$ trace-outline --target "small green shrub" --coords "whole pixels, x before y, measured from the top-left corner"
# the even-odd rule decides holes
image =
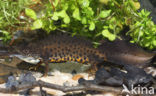
[[[130,41],[133,43],[135,42],[140,44],[142,46],[147,48],[152,49],[156,48],[156,26],[153,22],[153,20],[152,22],[150,17],[149,19],[149,16],[150,12],[143,10],[141,12],[137,14],[138,16],[137,20],[135,21],[133,25],[131,23],[130,27],[130,31],[126,33],[129,34],[133,39]]]
[[[0,33],[2,33],[1,39],[5,41],[7,41],[11,38],[10,34],[11,34],[13,28],[15,29],[22,26],[23,27],[29,27],[31,24],[31,29],[37,29],[41,28],[49,32],[56,29],[64,31],[71,32],[72,35],[78,34],[84,36],[85,36],[95,41],[95,44],[99,44],[96,42],[98,41],[105,38],[109,39],[111,41],[115,40],[116,38],[120,38],[121,31],[124,29],[124,26],[128,26],[130,29],[126,34],[132,37],[131,43],[137,43],[143,47],[150,49],[155,49],[156,47],[156,25],[151,21],[151,17],[149,17],[150,12],[143,10],[140,12],[137,11],[140,7],[139,1],[138,3],[137,0],[103,0],[50,0],[43,4],[40,5],[44,6],[45,4],[45,7],[41,10],[39,11],[40,15],[36,12],[27,6],[28,5],[30,4],[32,0],[17,0],[13,1],[9,0],[1,0],[0,3]],[[26,18],[24,22],[21,22],[18,18],[20,14],[20,13],[25,7],[25,14],[29,17],[27,18]],[[41,0],[40,3],[42,3]]]
[[[19,27],[19,26],[21,23],[19,19],[18,18],[20,13],[25,7],[25,6],[30,4],[30,0],[0,0],[0,35],[1,33],[0,39],[3,39],[4,42],[8,42],[6,41],[10,40],[11,36],[10,36],[12,31],[14,31],[11,29],[15,28]]]
[[[132,0],[79,0],[53,0],[54,2],[50,0],[51,2],[46,4],[45,6],[46,6],[45,10],[42,10],[42,16],[38,18],[36,16],[34,11],[30,9],[26,9],[25,11],[27,15],[28,16],[34,20],[34,22],[32,25],[32,29],[35,29],[42,28],[49,32],[53,30],[59,29],[72,32],[73,36],[75,34],[79,34],[90,38],[94,40],[95,41],[97,41],[101,39],[106,38],[112,41],[119,37],[119,35],[124,26],[129,26],[130,30],[130,31],[126,33],[132,37],[131,43],[137,43],[144,47],[151,49],[152,49],[156,48],[156,25],[152,22],[150,17],[149,16],[150,12],[143,10],[140,13],[136,10],[140,8],[140,6],[139,2],[135,2]],[[32,11],[27,11],[27,10],[31,10]],[[29,16],[32,15],[33,13],[33,16]]]

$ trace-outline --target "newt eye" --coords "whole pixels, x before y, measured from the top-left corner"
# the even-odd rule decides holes
[[[23,50],[24,55],[25,54],[29,54],[29,51],[27,50]]]

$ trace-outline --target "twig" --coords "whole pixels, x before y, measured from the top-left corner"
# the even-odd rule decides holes
[[[53,11],[55,11],[55,7],[53,3],[54,1],[53,0],[49,0],[49,1],[53,8]]]
[[[0,92],[5,93],[15,93],[21,90],[32,88],[38,87],[39,86],[47,88],[59,90],[65,92],[76,91],[85,90],[89,90],[102,91],[109,92],[107,91],[112,92],[121,93],[122,88],[121,90],[121,88],[117,88],[106,86],[101,86],[93,84],[88,83],[82,84],[84,85],[73,86],[67,87],[69,86],[62,86],[55,84],[48,83],[40,80],[38,81],[37,81],[30,83],[20,85],[16,87],[14,86],[10,88],[0,88]]]
[[[84,85],[72,86],[70,87],[57,85],[55,84],[47,83],[43,81],[39,81],[39,82],[41,85],[42,86],[48,88],[60,90],[64,92],[74,91],[87,90],[103,91],[117,92],[121,92],[121,89],[120,88],[116,88],[107,86],[101,86],[89,83],[85,83]]]

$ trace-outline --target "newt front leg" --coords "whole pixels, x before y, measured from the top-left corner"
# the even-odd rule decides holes
[[[37,70],[39,67],[39,65],[40,67],[43,62],[41,59],[40,62],[37,63],[36,66],[28,68],[30,69],[28,70]]]

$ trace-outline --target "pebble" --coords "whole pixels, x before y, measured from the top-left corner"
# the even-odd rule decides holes
[[[23,84],[24,83],[31,82],[35,82],[36,80],[36,78],[31,74],[33,73],[29,72],[25,74],[21,74],[19,78],[19,81]]]
[[[19,82],[17,81],[15,76],[9,76],[8,79],[7,83],[5,84],[6,88],[9,88],[13,86],[18,86],[19,84]]]

